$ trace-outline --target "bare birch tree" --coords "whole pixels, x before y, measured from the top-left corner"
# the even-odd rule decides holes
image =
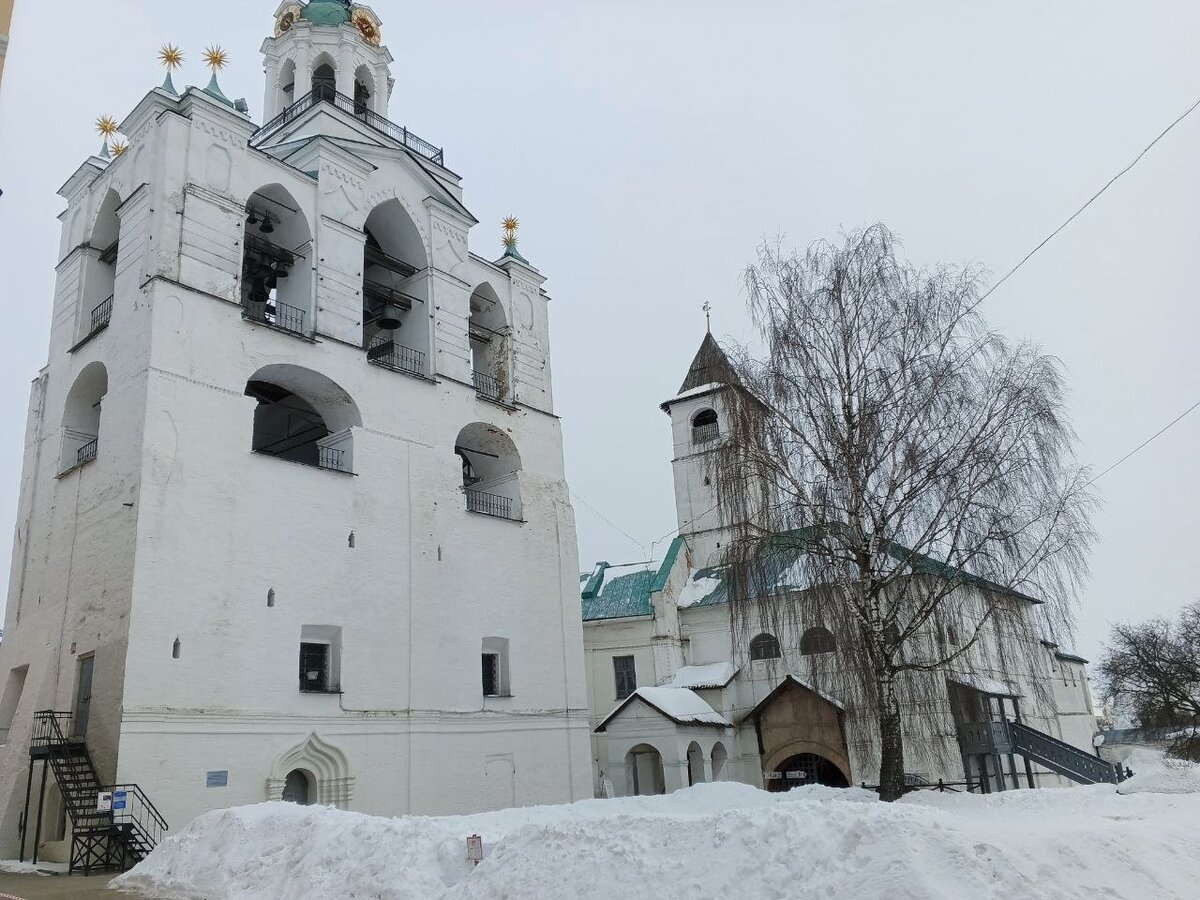
[[[843,698],[851,723],[870,729],[858,739],[878,747],[880,797],[892,801],[905,791],[905,740],[933,720],[928,712],[935,675],[951,663],[970,668],[977,643],[991,639],[993,652],[1034,654],[1056,628],[1069,628],[1071,601],[1084,574],[1091,533],[1087,474],[1074,463],[1075,436],[1064,415],[1064,384],[1059,364],[1029,343],[1012,343],[987,327],[976,311],[981,272],[973,267],[918,269],[898,258],[896,241],[884,226],[847,234],[840,245],[818,242],[802,255],[767,246],[745,274],[750,310],[766,353],[760,359],[744,349],[729,353],[728,438],[712,456],[720,516],[733,533],[723,552],[736,635],[786,619],[823,624],[837,635],[838,650],[816,668],[824,689]],[[795,553],[798,543],[806,591],[778,593],[779,551]],[[1041,616],[1030,615],[1031,600],[1042,601]]]

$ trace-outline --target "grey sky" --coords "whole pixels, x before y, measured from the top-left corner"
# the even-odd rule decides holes
[[[445,148],[448,165],[465,176],[468,205],[481,221],[472,249],[499,255],[499,219],[510,212],[522,218],[522,252],[550,276],[557,406],[565,421],[567,469],[573,491],[646,546],[675,528],[668,422],[657,406],[676,389],[703,334],[702,303],[711,301],[717,334],[748,338],[738,276],[764,235],[782,233],[797,245],[880,219],[895,229],[916,262],[980,260],[1001,275],[1200,95],[1200,5],[1190,2],[1066,0],[1006,3],[653,0],[458,2],[376,1],[398,81],[390,117]],[[153,56],[164,40],[183,44],[189,61],[177,84],[206,83],[199,57],[206,43],[221,43],[233,56],[221,86],[261,112],[263,85],[258,47],[271,28],[274,0],[210,0],[197,4],[18,1],[0,101],[0,297],[0,532],[7,544],[15,512],[28,384],[45,359],[61,203],[54,192],[99,143],[91,124],[102,112],[121,117],[163,76]],[[984,312],[1008,333],[1041,341],[1068,369],[1083,458],[1102,470],[1200,398],[1200,372],[1194,352],[1200,321],[1192,268],[1200,235],[1200,111],[987,302]],[[1200,495],[1191,465],[1200,437],[1199,412],[1098,484],[1104,499],[1090,587],[1082,599],[1079,650],[1093,656],[1111,620],[1169,612],[1200,594],[1194,575]],[[577,501],[582,563],[637,560],[644,552]]]

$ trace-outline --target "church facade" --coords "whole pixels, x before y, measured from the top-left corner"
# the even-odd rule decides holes
[[[581,577],[596,796],[657,794],[712,780],[733,780],[776,791],[814,783],[836,786],[875,784],[879,774],[878,721],[824,685],[832,681],[817,674],[836,671],[841,636],[815,616],[811,622],[782,616],[776,627],[757,626],[744,636],[731,623],[729,588],[720,565],[721,545],[730,532],[722,526],[708,456],[723,438],[726,358],[710,334],[702,345],[678,394],[661,406],[670,418],[679,533],[660,560],[623,565],[601,562]],[[922,705],[905,710],[906,774],[913,785],[949,783],[959,790],[986,791],[1111,780],[1119,775],[1097,757],[1092,743],[1098,729],[1086,678],[1086,661],[1045,640],[1029,653],[1009,653],[1001,636],[986,628],[971,649],[942,670],[923,676]],[[806,590],[796,559],[801,545],[773,563],[778,569],[774,591],[801,596]],[[964,637],[933,626],[921,639],[938,642],[941,658]],[[1018,601],[1019,615],[1037,616],[1035,597]],[[960,603],[972,604],[975,587],[963,585]]]
[[[282,798],[378,814],[446,814],[578,799],[591,794],[575,525],[564,472],[561,425],[554,408],[544,276],[517,251],[513,221],[502,258],[490,260],[467,250],[476,221],[442,149],[386,118],[394,85],[381,22],[370,8],[336,0],[281,4],[263,49],[267,74],[263,125],[218,87],[151,90],[121,124],[129,150],[89,158],[67,182],[49,361],[33,383],[0,673],[0,854],[66,856],[80,819],[95,813],[95,787],[133,784],[175,830],[206,810]],[[59,770],[68,753],[88,762]]]

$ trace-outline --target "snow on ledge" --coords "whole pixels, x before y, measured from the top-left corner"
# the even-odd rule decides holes
[[[729,661],[704,665],[681,667],[674,675],[669,683],[663,686],[674,688],[694,689],[704,689],[723,688],[733,679],[738,671]]]

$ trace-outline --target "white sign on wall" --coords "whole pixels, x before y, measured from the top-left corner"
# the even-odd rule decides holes
[[[111,812],[113,808],[113,794],[110,792],[100,792],[97,797],[96,811],[102,813]]]
[[[480,835],[472,835],[467,838],[467,859],[477,866],[483,860],[483,850],[482,839]]]

